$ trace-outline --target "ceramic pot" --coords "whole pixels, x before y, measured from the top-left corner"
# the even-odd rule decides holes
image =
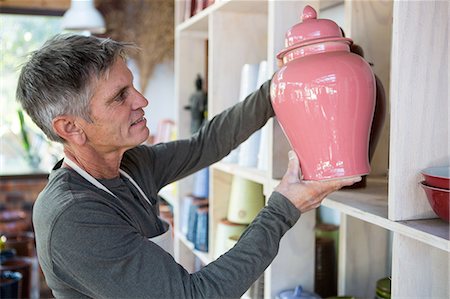
[[[238,160],[238,164],[245,167],[257,167],[257,158],[259,150],[261,131],[256,131],[245,141],[239,146]],[[253,92],[258,88],[259,68],[260,64],[246,64],[242,67],[241,74],[241,80],[239,100],[242,101],[249,95]]]
[[[322,297],[332,296],[337,294],[337,264],[335,243],[332,238],[316,237],[315,244],[315,260],[314,291]]]
[[[323,223],[317,223],[314,229],[315,233],[316,240],[318,238],[326,238],[331,239],[334,241],[335,253],[336,259],[339,255],[338,256],[339,242],[339,226],[331,224]]]
[[[223,159],[223,162],[228,163],[238,163],[243,166],[254,167],[255,162],[251,161],[247,161],[248,157],[253,157],[247,153],[255,150],[255,146],[259,146],[259,136],[254,136],[260,134],[257,132],[254,134],[240,146],[230,152],[230,154]],[[257,86],[258,72],[259,64],[244,64],[241,69],[241,75],[239,97],[239,102],[244,100],[250,94],[256,90]],[[242,147],[247,147],[243,150],[246,151],[241,158],[240,150],[241,152]]]
[[[229,237],[228,238],[226,241],[226,245],[225,245],[227,250],[229,250],[235,246],[240,238],[240,235],[233,235]]]
[[[439,188],[444,189],[450,190],[450,166],[439,166],[435,167],[429,167],[425,169],[424,168],[421,172],[425,180],[425,184],[431,187]]]
[[[238,176],[234,176],[232,180],[230,198],[228,210],[228,215],[227,219],[232,222],[240,224],[250,224],[263,207],[265,203],[262,185],[252,181],[242,178]]]
[[[218,258],[218,257],[226,252],[231,248],[228,244],[228,239],[233,236],[239,237],[246,228],[247,226],[245,225],[233,223],[226,219],[222,219],[217,225],[215,241],[214,258]]]
[[[264,171],[268,169],[269,160],[268,153],[268,137],[269,139],[268,132],[269,128],[266,124],[262,129],[261,127],[261,132],[259,148],[257,159],[257,169],[262,170]]]
[[[341,212],[331,208],[321,205],[318,209],[319,222],[339,226],[341,221],[340,219],[341,217]]]
[[[432,209],[436,214],[438,216],[443,220],[450,223],[450,190],[428,186],[422,181],[420,184],[424,190],[427,197],[429,203]]]
[[[387,105],[387,101],[384,87],[381,81],[375,73],[374,75],[376,82],[376,95],[374,113],[370,134],[369,141],[369,163],[371,162],[373,157],[380,138],[385,121]],[[350,186],[343,187],[346,189],[353,189],[366,187],[367,183],[366,176],[362,176],[362,180]],[[350,51],[364,58],[364,52],[362,48],[358,45],[352,43]]]
[[[258,161],[258,156],[260,144],[261,134],[261,130],[258,130],[250,136],[247,140],[243,142],[239,148],[238,164],[241,166],[246,167],[252,168],[257,167]]]
[[[307,5],[303,12],[303,22],[292,27],[286,34],[286,48],[276,56],[283,64],[273,78],[271,88],[271,97],[274,110],[282,128],[300,161],[303,178],[307,180],[323,180],[344,177],[360,176],[370,173],[369,154],[369,138],[375,104],[375,79],[370,65],[360,56],[350,52],[351,39],[343,37],[339,26],[331,20],[317,18],[316,10]]]
[[[303,289],[303,287],[299,285],[294,289],[290,290],[286,290],[279,293],[276,298],[279,299],[318,299],[322,298],[318,295],[312,292]]]
[[[257,157],[257,168],[261,170],[267,170],[268,166],[268,131],[269,129],[267,125],[260,129],[261,133]],[[267,62],[268,61],[264,60],[260,62],[258,75],[257,86],[258,88],[269,79],[267,67]]]
[[[239,101],[242,101],[249,95],[257,89],[257,83],[259,72],[259,64],[244,64],[241,70],[241,79],[240,86]]]
[[[384,277],[386,278],[379,279],[376,284],[376,294],[375,298],[378,299],[390,299],[391,297],[391,278],[389,277]]]

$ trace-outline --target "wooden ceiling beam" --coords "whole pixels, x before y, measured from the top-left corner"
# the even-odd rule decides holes
[[[70,0],[0,0],[0,9],[3,11],[15,9],[19,10],[23,9],[24,10],[47,10],[66,11],[70,6]]]

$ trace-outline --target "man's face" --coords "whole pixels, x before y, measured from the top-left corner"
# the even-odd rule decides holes
[[[144,116],[144,108],[148,103],[144,96],[135,89],[132,82],[133,78],[132,74],[123,60],[119,58],[114,64],[107,75],[98,80],[95,86],[94,93],[90,105],[90,115],[92,123],[84,121],[80,122],[87,137],[88,144],[97,151],[105,153],[117,151],[124,151],[140,144],[148,138],[149,133]]]

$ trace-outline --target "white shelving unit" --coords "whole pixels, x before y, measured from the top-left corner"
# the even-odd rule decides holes
[[[386,276],[392,276],[392,298],[450,298],[450,249],[449,224],[437,219],[418,184],[421,179],[420,170],[428,166],[449,165],[448,28],[449,3],[445,1],[367,1],[363,0],[343,1],[240,1],[234,0],[218,1],[184,22],[184,1],[176,0],[175,84],[178,109],[178,137],[189,136],[189,114],[181,109],[188,101],[197,72],[204,75],[208,67],[208,112],[210,118],[237,102],[239,94],[240,72],[243,64],[267,60],[269,75],[276,71],[275,54],[284,47],[284,32],[299,21],[304,6],[310,3],[322,15],[336,20],[349,37],[364,48],[366,60],[374,63],[374,71],[382,81],[390,101],[386,125],[372,162],[372,173],[365,188],[344,190],[334,193],[324,200],[323,205],[341,213],[339,250],[338,289],[339,295],[351,295],[364,298],[374,298],[376,280]],[[267,146],[270,158],[267,172],[220,162],[212,166],[210,172],[209,253],[197,252],[179,230],[175,232],[176,259],[188,269],[193,271],[196,258],[206,264],[211,262],[217,223],[226,216],[232,176],[237,175],[262,184],[267,199],[286,169],[289,145],[275,118],[267,124],[269,135]],[[314,240],[315,212],[303,214],[295,226],[282,239],[279,254],[265,273],[265,298],[274,298],[280,291],[293,288],[299,284],[309,290],[314,290]],[[182,198],[191,191],[192,177],[178,182],[176,196],[172,196],[175,213],[175,227],[179,229]]]

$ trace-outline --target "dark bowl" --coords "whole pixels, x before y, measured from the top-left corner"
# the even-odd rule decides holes
[[[450,198],[450,190],[446,189],[438,188],[427,185],[424,180],[423,182],[422,180],[421,185],[425,192],[427,196],[428,201],[433,210],[441,219],[445,221],[450,222],[449,212],[450,206],[449,208]]]

